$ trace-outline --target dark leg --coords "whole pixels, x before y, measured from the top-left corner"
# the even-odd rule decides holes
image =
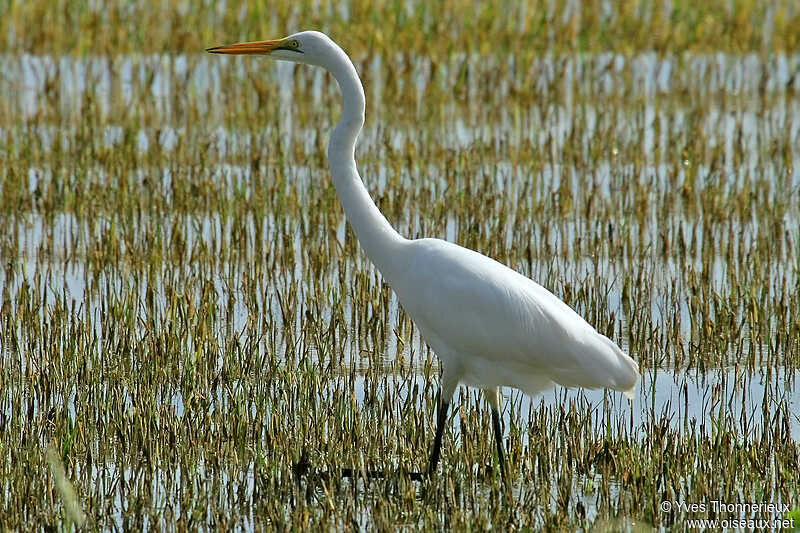
[[[440,451],[444,428],[447,418],[447,413],[450,405],[445,401],[440,401],[434,445],[431,455],[427,472],[428,476],[432,476],[436,469],[440,456]]]
[[[493,424],[495,440],[501,473],[504,486],[508,486],[503,449],[503,434],[500,421],[500,416],[498,410],[493,407],[492,410],[492,424]]]

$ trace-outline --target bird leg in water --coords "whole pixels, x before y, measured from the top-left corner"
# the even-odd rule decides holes
[[[440,401],[436,433],[427,473],[429,477],[435,472],[440,456],[440,452],[444,428],[447,418],[447,414],[449,407],[449,403],[444,400]]]
[[[491,407],[493,431],[494,435],[503,484],[508,488],[508,480],[506,472],[505,463],[503,441],[503,432],[501,424],[500,411],[500,404],[501,396],[499,387],[489,389],[484,389],[484,394]]]
[[[498,409],[492,406],[492,421],[499,462],[503,484],[507,486],[507,481],[505,464],[503,446],[503,434],[500,419],[500,415]]]

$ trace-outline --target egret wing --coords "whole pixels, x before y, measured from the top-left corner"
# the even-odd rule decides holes
[[[500,375],[536,374],[567,386],[610,387],[626,390],[633,386],[638,375],[636,364],[607,338],[599,333],[572,309],[546,289],[528,278],[481,254],[441,240],[424,239],[415,242],[409,279],[398,292],[400,301],[424,333],[430,332],[453,353],[459,354],[465,372],[470,373],[470,364],[480,365],[474,371],[485,372],[488,368]]]

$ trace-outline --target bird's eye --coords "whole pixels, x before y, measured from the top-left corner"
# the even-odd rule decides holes
[[[296,40],[292,40],[290,44],[292,48],[299,48],[299,42]]]

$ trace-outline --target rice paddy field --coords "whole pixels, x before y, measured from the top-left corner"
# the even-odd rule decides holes
[[[800,529],[800,5],[792,1],[535,1],[492,4],[470,0],[244,2],[35,1],[0,4],[0,530],[541,530],[628,531]],[[424,471],[433,440],[440,364],[348,229],[327,169],[324,147],[342,106],[334,79],[320,69],[252,58],[211,57],[203,49],[230,42],[282,37],[300,29],[324,30],[351,55],[366,87],[367,119],[356,154],[364,181],[379,207],[403,236],[444,238],[487,254],[543,284],[614,340],[640,364],[641,380],[632,404],[616,392],[555,389],[533,398],[505,388],[503,419],[511,489],[503,490],[492,440],[489,408],[479,391],[462,386],[455,395],[437,476],[420,482],[407,473]]]

